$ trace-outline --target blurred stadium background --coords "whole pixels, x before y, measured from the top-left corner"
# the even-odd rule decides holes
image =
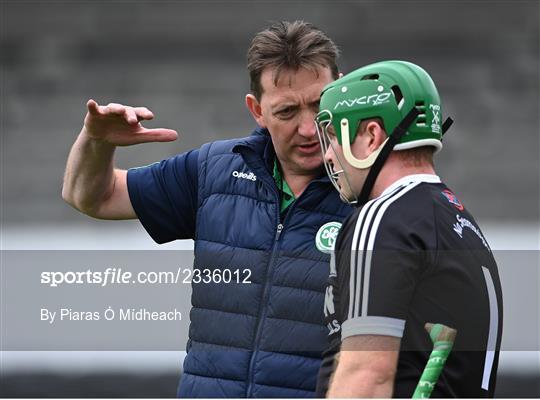
[[[445,114],[456,119],[436,164],[439,172],[477,218],[494,250],[535,250],[536,265],[500,270],[505,298],[505,333],[502,344],[519,342],[523,320],[532,309],[533,332],[538,333],[539,285],[538,278],[539,222],[539,3],[535,1],[272,1],[1,1],[1,62],[1,249],[156,249],[137,222],[100,222],[82,216],[60,200],[61,182],[67,154],[82,124],[87,99],[147,106],[155,112],[157,120],[146,125],[178,129],[182,138],[173,144],[147,144],[117,151],[117,165],[126,168],[151,163],[216,139],[247,135],[255,125],[243,104],[249,86],[244,57],[252,35],[272,21],[302,19],[312,22],[327,32],[343,51],[339,66],[345,73],[365,64],[383,59],[406,59],[424,66],[432,75],[441,92]],[[180,372],[182,352],[4,352],[0,353],[0,397],[173,397]],[[529,351],[506,351],[501,357],[497,397],[540,397],[539,337]],[[167,248],[190,247],[189,243],[170,244]]]

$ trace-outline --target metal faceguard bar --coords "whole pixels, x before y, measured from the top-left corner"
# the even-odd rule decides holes
[[[373,152],[367,157],[361,160],[357,159],[352,153],[349,127],[349,123],[347,119],[343,118],[340,122],[342,143],[343,151],[346,161],[351,165],[356,168],[361,169],[366,169],[372,166],[383,147],[389,139],[389,137],[380,145],[378,149]]]
[[[321,148],[324,166],[327,174],[331,182],[340,195],[342,201],[351,205],[357,204],[358,200],[355,193],[352,189],[348,176],[344,169],[344,164],[336,152],[328,133],[328,128],[332,121],[332,116],[331,112],[327,110],[323,110],[316,116],[316,128]],[[331,164],[325,160],[325,155],[329,148],[331,148],[335,156],[339,169],[338,171],[334,171]],[[343,184],[347,186],[348,192],[356,197],[352,200],[347,198],[338,183],[339,174],[343,174],[344,180]],[[322,119],[323,115],[326,118]]]

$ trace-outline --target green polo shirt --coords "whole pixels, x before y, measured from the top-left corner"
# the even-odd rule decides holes
[[[292,191],[286,181],[282,176],[279,169],[277,158],[275,158],[274,163],[273,173],[273,177],[276,183],[277,187],[280,191],[281,198],[280,211],[282,213],[295,201],[295,197]]]

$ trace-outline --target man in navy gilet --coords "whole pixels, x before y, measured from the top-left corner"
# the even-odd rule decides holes
[[[246,104],[259,127],[249,137],[208,143],[201,147],[148,166],[127,171],[114,168],[114,153],[117,146],[176,140],[177,132],[169,129],[147,129],[140,123],[153,118],[153,112],[143,107],[136,108],[114,103],[103,106],[90,99],[83,128],[69,155],[62,194],[65,200],[83,213],[102,219],[138,219],[157,243],[190,238],[195,240],[195,271],[205,268],[220,273],[227,270],[248,278],[225,283],[216,281],[193,283],[191,322],[184,369],[178,393],[182,397],[312,397],[327,333],[323,320],[323,306],[329,258],[340,223],[351,210],[342,203],[322,169],[322,155],[314,123],[322,88],[338,77],[336,46],[323,32],[306,22],[278,22],[255,36],[248,51],[248,66],[252,90],[246,97]]]

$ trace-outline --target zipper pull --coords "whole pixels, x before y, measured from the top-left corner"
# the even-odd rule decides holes
[[[281,233],[283,229],[283,224],[279,223],[277,226],[277,228],[275,240],[278,241],[280,237]]]

